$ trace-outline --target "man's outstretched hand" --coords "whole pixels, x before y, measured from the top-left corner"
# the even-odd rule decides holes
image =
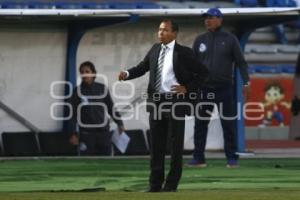
[[[123,71],[122,70],[119,74],[118,79],[120,81],[122,81],[126,79],[127,75],[127,73]]]

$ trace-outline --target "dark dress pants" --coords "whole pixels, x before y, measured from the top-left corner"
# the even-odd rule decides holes
[[[160,189],[164,184],[164,188],[168,189],[172,189],[176,190],[182,173],[182,159],[184,139],[184,133],[185,123],[183,111],[181,112],[179,107],[175,115],[181,119],[176,119],[171,112],[162,112],[161,119],[157,118],[153,112],[150,115],[149,122],[150,120],[150,137],[151,147],[150,152],[151,156],[150,165],[151,170],[149,180],[150,188],[155,189]],[[168,134],[170,134],[171,144],[171,152],[170,169],[165,179],[165,173],[164,175],[166,149],[167,145]],[[162,99],[156,104],[157,106],[161,103],[166,101]],[[176,99],[172,99],[173,103],[178,101]]]
[[[205,155],[204,155],[207,137],[208,129],[208,125],[210,121],[210,116],[213,111],[214,107],[212,104],[216,104],[220,115],[220,118],[223,131],[224,143],[224,149],[227,160],[237,160],[239,155],[236,155],[237,150],[236,131],[235,122],[236,120],[234,99],[233,90],[232,86],[225,87],[216,89],[208,89],[206,88],[201,90],[198,96],[200,98],[198,102],[202,103],[201,109],[198,109],[200,115],[195,117],[194,138],[194,143],[195,147],[193,157],[201,162],[205,163]],[[214,98],[212,100],[212,94],[214,94]]]

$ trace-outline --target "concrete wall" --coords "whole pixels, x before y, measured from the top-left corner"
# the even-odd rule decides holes
[[[31,28],[16,26],[12,26],[0,27],[0,64],[1,68],[0,79],[0,97],[1,101],[21,115],[43,131],[53,131],[61,129],[61,122],[51,119],[49,110],[52,103],[58,102],[50,96],[50,86],[53,81],[64,80],[66,56],[66,31],[62,29],[49,29]],[[1,110],[0,109],[0,133],[6,131],[29,131]],[[63,94],[63,88],[57,87],[56,94]]]

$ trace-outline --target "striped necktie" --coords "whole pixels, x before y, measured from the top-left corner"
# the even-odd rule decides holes
[[[158,60],[158,63],[156,72],[155,81],[155,91],[158,92],[160,91],[161,83],[161,78],[162,78],[161,76],[162,70],[164,63],[165,54],[167,50],[168,47],[163,45],[162,45],[160,53]]]

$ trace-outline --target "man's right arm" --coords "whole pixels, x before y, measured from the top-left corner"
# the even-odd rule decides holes
[[[155,45],[154,44],[150,50],[149,50],[147,54],[144,58],[137,66],[133,67],[126,71],[121,71],[119,75],[119,80],[128,80],[132,79],[137,78],[143,75],[147,72],[149,71],[150,59],[150,55]]]

